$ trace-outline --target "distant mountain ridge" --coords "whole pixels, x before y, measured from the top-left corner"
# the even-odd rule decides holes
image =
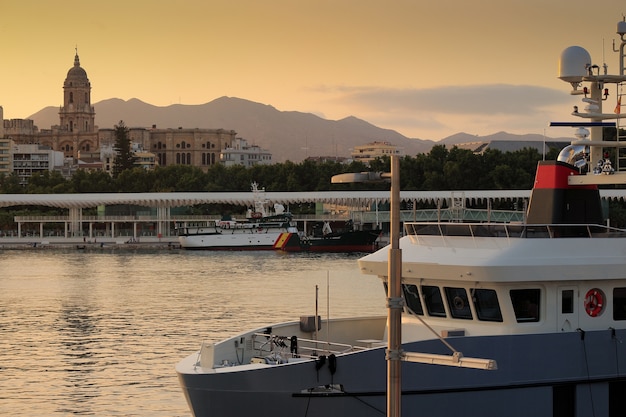
[[[327,120],[313,114],[293,111],[280,111],[272,106],[232,97],[221,97],[208,103],[197,105],[176,104],[162,107],[149,104],[135,98],[126,101],[118,98],[107,99],[94,104],[96,115],[96,123],[101,129],[112,128],[122,119],[127,127],[151,127],[155,124],[157,128],[198,128],[234,130],[239,137],[270,151],[275,162],[293,161],[299,162],[310,156],[349,156],[352,148],[376,141],[386,141],[403,148],[407,155],[429,152],[434,144],[443,144],[450,146],[460,143],[497,140],[544,140],[542,135],[514,135],[503,132],[481,137],[464,133],[455,134],[438,142],[430,140],[408,138],[393,130],[378,127],[352,116],[339,120]],[[50,106],[28,117],[41,129],[47,129],[59,123],[58,107]]]

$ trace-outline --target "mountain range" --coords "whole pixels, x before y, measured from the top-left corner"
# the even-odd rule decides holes
[[[247,140],[249,144],[258,146],[271,152],[275,162],[299,162],[310,156],[348,157],[354,147],[376,141],[386,141],[404,149],[407,155],[429,152],[434,144],[443,144],[449,146],[469,142],[489,142],[494,140],[543,141],[543,136],[535,134],[517,135],[501,132],[481,137],[464,133],[459,133],[437,141],[406,137],[393,130],[381,128],[352,116],[339,120],[328,120],[313,114],[293,111],[280,111],[272,106],[234,97],[221,97],[204,104],[192,105],[176,104],[162,107],[149,104],[135,98],[128,100],[113,98],[94,103],[98,128],[112,128],[122,120],[127,127],[188,128],[221,129],[237,131],[237,136]],[[41,129],[47,129],[59,123],[59,107],[49,106],[28,117]]]

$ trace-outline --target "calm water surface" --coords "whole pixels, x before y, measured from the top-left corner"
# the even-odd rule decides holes
[[[319,286],[319,310],[324,317],[329,309],[331,317],[385,314],[384,292],[379,279],[358,273],[356,255],[285,254],[270,252],[184,252],[174,251],[109,253],[103,252],[56,251],[46,250],[0,251],[0,411],[5,416],[54,416],[77,415],[112,416],[191,416],[173,369],[177,362],[198,349],[202,340],[214,341],[252,327],[287,320],[297,320],[300,315],[313,315],[315,311],[315,285]]]

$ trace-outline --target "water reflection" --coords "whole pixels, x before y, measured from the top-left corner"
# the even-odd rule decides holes
[[[58,353],[65,370],[64,378],[66,382],[64,386],[67,391],[67,404],[60,408],[58,412],[77,414],[90,414],[92,411],[90,407],[90,400],[100,395],[98,384],[93,379],[93,375],[99,365],[95,353],[97,349],[95,337],[97,333],[97,319],[92,316],[89,310],[89,306],[84,306],[72,304],[64,304],[60,316],[59,339],[61,352]]]
[[[198,349],[202,340],[217,340],[253,326],[297,318],[315,311],[315,285],[320,287],[320,310],[324,316],[328,310],[332,316],[384,314],[384,293],[379,280],[358,274],[355,256],[307,254],[179,252],[137,253],[65,253],[42,251],[0,251],[0,404],[1,413],[12,416],[55,415],[141,416],[166,417],[190,415],[175,374],[174,366],[179,360]]]

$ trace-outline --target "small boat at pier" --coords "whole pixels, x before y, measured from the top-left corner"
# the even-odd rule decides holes
[[[285,211],[283,206],[279,204],[274,204],[274,214],[268,214],[268,202],[264,197],[264,189],[259,189],[257,183],[252,183],[252,190],[254,197],[254,210],[249,209],[246,220],[238,220],[230,216],[224,216],[218,222],[213,220],[193,223],[186,223],[179,226],[178,231],[179,241],[181,248],[189,250],[276,250],[275,246],[282,234],[297,234],[298,230],[292,219],[291,213]]]

